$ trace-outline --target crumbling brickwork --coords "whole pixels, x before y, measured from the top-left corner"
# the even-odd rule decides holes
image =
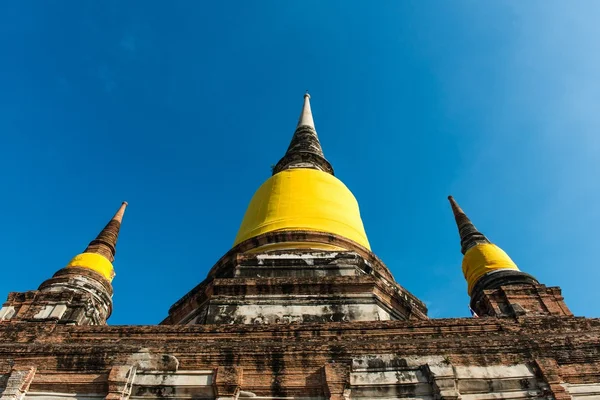
[[[21,293],[17,292],[10,293],[0,312],[0,320],[39,322],[50,321],[57,321],[64,324],[93,325],[105,324],[112,311],[112,286],[100,275],[95,272],[84,268],[73,267],[60,269],[53,277],[42,283],[38,289]]]
[[[529,316],[534,315],[555,315],[570,316],[573,315],[566,305],[562,296],[560,288],[556,287],[548,287],[538,284],[526,284],[524,285],[513,285],[501,286],[497,288],[484,290],[472,301],[472,306],[479,316],[518,316],[525,315]]]
[[[306,398],[323,399],[370,398],[405,399],[417,397],[425,399],[458,399],[511,398],[563,399],[580,398],[570,393],[569,388],[594,390],[600,382],[600,320],[563,316],[546,316],[523,318],[438,319],[421,321],[339,322],[310,324],[262,325],[71,326],[51,323],[0,322],[0,365],[4,365],[4,396],[17,396],[26,392],[35,397],[37,393],[54,393],[56,397],[88,398],[97,395],[113,399],[131,396],[223,399],[259,396],[263,398]]]

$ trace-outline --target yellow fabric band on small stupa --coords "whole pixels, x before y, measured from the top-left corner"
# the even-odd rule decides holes
[[[467,251],[463,258],[462,267],[463,272],[468,284],[468,293],[470,295],[474,286],[479,279],[489,272],[500,270],[520,270],[517,266],[505,252],[497,246],[493,244],[478,244]]]
[[[94,271],[100,274],[110,282],[112,281],[115,275],[114,269],[112,263],[108,259],[101,255],[93,253],[82,253],[74,257],[68,264],[67,268],[71,267],[75,267],[86,268]]]

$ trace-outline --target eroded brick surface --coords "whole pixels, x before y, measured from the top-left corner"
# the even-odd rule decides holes
[[[133,370],[145,369],[144,393],[190,392],[211,390],[214,395],[232,396],[253,394],[259,396],[298,396],[308,393],[315,398],[345,398],[353,393],[384,393],[407,397],[415,390],[427,398],[469,398],[467,393],[485,390],[502,394],[501,381],[512,391],[516,390],[543,398],[570,399],[566,384],[600,382],[600,319],[545,316],[517,320],[509,318],[443,319],[420,321],[397,321],[272,325],[69,326],[57,324],[0,323],[0,365],[24,366],[38,370],[28,390],[36,392],[75,393],[101,393],[112,398],[127,395],[129,386],[136,390],[136,377],[129,382]],[[195,388],[192,379],[180,371],[196,371],[206,382],[206,388]],[[152,385],[156,376],[176,383],[170,388]]]

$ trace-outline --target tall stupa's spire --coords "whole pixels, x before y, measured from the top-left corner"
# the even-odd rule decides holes
[[[304,94],[304,101],[302,109],[295,132],[286,153],[273,169],[273,174],[292,168],[307,168],[321,170],[334,175],[333,169],[328,161],[325,159],[322,148],[317,135],[311,109],[309,92]]]
[[[84,251],[84,253],[94,253],[99,254],[107,258],[110,262],[114,262],[114,257],[116,253],[116,245],[124,213],[128,203],[124,201],[118,210],[109,222],[93,241],[92,240]]]
[[[91,241],[83,253],[76,256],[66,267],[80,267],[90,269],[99,273],[110,282],[115,275],[112,263],[115,257],[117,241],[123,217],[126,208],[128,203],[124,201],[113,217],[95,239]]]
[[[458,228],[461,241],[461,251],[463,255],[471,248],[478,244],[489,243],[491,242],[480,232],[477,229],[471,221],[457,203],[452,196],[448,196],[456,222]]]

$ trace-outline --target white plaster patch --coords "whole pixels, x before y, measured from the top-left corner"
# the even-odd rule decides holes
[[[457,378],[461,379],[478,378],[482,379],[499,378],[513,378],[534,377],[535,375],[531,367],[523,364],[518,365],[511,365],[507,366],[503,365],[481,366],[456,366],[455,369]]]
[[[149,399],[164,398],[187,399],[215,399],[213,385],[213,370],[199,370],[197,371],[180,371],[174,372],[148,371],[137,374],[133,383],[130,399]]]
[[[59,319],[63,316],[67,309],[67,305],[65,304],[59,304],[55,306],[50,315],[50,317]]]
[[[444,356],[402,356],[391,354],[361,356],[353,359],[350,380],[352,392],[351,399],[432,399],[436,396],[449,396],[453,398],[457,396],[464,400],[520,399],[529,398],[542,398],[542,389],[548,386],[543,382],[538,382],[532,368],[525,364],[516,365],[468,366],[452,366]]]
[[[106,394],[89,394],[67,393],[39,392],[33,392],[29,391],[26,395],[24,399],[27,400],[91,400],[105,399]]]
[[[38,312],[38,313],[34,315],[34,318],[39,319],[43,319],[49,317],[54,308],[54,306],[52,305],[47,305]]]
[[[281,323],[285,324],[303,322],[319,321],[323,322],[339,320],[341,315],[341,321],[360,321],[391,320],[390,314],[376,304],[329,304],[325,303],[317,305],[302,305],[248,304],[236,305],[235,311],[231,312],[227,305],[212,305],[209,317],[218,323],[221,315],[227,315],[227,319],[231,318],[231,323],[256,324],[274,324]]]
[[[271,259],[314,259],[334,259],[338,254],[338,252],[319,253],[313,252],[308,253],[284,253],[272,254],[268,253],[256,255],[257,260],[261,261]]]
[[[572,384],[566,383],[562,385],[570,394],[573,399],[596,400],[600,400],[600,383],[576,384]]]
[[[0,320],[7,320],[13,317],[15,313],[15,308],[12,306],[5,306],[0,309]]]
[[[153,372],[145,372],[136,374],[134,385],[155,386],[161,385],[176,386],[210,386],[213,382],[213,371],[209,370],[204,371],[178,371],[175,373]]]

